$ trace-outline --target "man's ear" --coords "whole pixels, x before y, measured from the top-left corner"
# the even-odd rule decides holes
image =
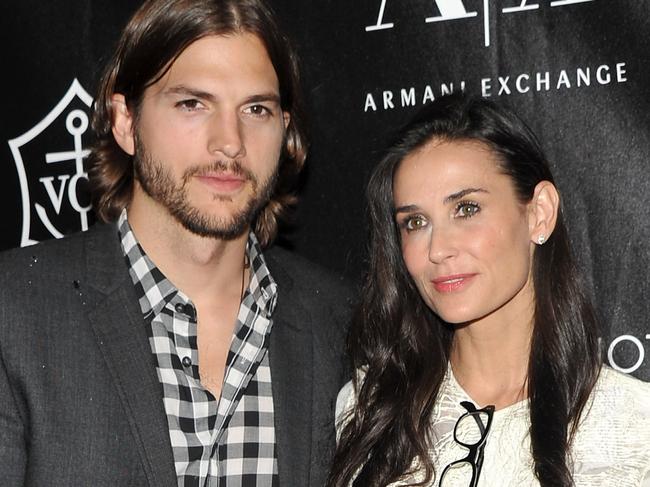
[[[544,243],[550,236],[555,228],[560,202],[560,197],[558,192],[554,185],[548,181],[542,181],[536,185],[532,199],[529,205],[529,233],[531,241],[540,245]]]
[[[133,117],[129,110],[124,95],[116,93],[111,98],[113,116],[112,123],[112,132],[115,139],[119,146],[129,155],[134,155],[135,149],[135,142],[133,128]]]
[[[287,111],[283,111],[283,118],[285,131],[287,129],[290,122],[291,117],[289,112]]]

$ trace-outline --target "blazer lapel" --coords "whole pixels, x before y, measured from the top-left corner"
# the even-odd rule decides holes
[[[273,327],[271,332],[269,354],[274,402],[274,410],[278,459],[278,467],[281,485],[309,486],[311,482],[309,478],[312,440],[312,404],[313,364],[311,327],[305,326],[310,320],[309,312],[296,300],[292,299],[292,280],[281,267],[273,266],[271,272],[278,285],[278,301],[273,317]]]
[[[88,317],[95,334],[99,348],[113,379],[116,392],[123,405],[150,486],[177,487],[173,455],[170,444],[167,420],[162,399],[162,388],[157,378],[155,361],[151,351],[143,319],[121,249],[115,225],[99,225],[96,231],[90,229],[86,245],[87,267],[87,284],[84,288],[89,308]]]

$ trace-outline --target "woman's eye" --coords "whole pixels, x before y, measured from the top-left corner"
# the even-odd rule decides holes
[[[426,220],[420,216],[414,216],[405,219],[402,224],[402,226],[406,231],[410,232],[420,230],[418,229],[424,228],[427,224]]]
[[[460,202],[456,207],[456,216],[462,218],[470,218],[477,214],[480,210],[479,204],[474,202]]]

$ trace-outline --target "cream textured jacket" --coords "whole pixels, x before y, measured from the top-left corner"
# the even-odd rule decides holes
[[[650,487],[650,385],[604,366],[598,381],[583,414],[570,454],[575,487]],[[485,448],[484,462],[478,487],[540,486],[534,474],[529,432],[529,403],[525,400],[495,412]],[[457,420],[466,411],[459,405],[461,401],[473,401],[456,381],[449,366],[433,413],[432,424],[434,443],[430,453],[438,476],[450,462],[467,456],[468,450],[454,442],[453,433]],[[339,393],[337,404],[337,426],[340,432],[347,412],[355,405],[353,385],[349,382]],[[444,487],[466,487],[467,483],[452,475],[445,477]],[[415,478],[390,485],[406,485],[421,476]],[[429,486],[439,486],[437,478]]]

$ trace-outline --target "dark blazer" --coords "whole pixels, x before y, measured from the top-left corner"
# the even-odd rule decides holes
[[[0,254],[0,485],[5,486],[134,486],[175,487],[177,483],[162,396],[143,320],[114,225],[97,224],[86,233]],[[323,486],[334,443],[333,410],[336,394],[345,380],[342,361],[344,336],[350,295],[341,281],[310,263],[279,248],[263,252],[279,290],[269,350],[273,389],[280,486]]]

